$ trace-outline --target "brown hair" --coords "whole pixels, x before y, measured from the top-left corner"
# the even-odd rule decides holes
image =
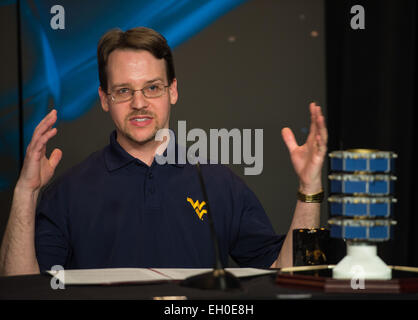
[[[108,58],[111,52],[117,49],[124,49],[145,50],[151,53],[156,59],[164,59],[166,63],[166,73],[169,84],[171,84],[175,77],[174,63],[171,50],[167,43],[166,39],[159,33],[149,28],[143,27],[138,27],[125,31],[125,32],[119,29],[113,29],[104,34],[101,38],[98,44],[97,52],[99,79],[101,88],[107,93],[107,78],[106,69]]]

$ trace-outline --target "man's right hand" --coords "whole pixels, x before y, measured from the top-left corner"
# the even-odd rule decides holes
[[[57,132],[57,128],[52,128],[57,119],[57,110],[52,110],[38,125],[35,129],[30,143],[27,148],[23,165],[16,187],[19,191],[32,192],[38,192],[52,177],[56,168],[62,157],[62,151],[59,149],[54,149],[49,158],[46,157],[46,144]]]
[[[0,249],[0,275],[39,274],[40,271],[35,250],[35,217],[37,198],[40,190],[52,177],[56,168],[62,157],[62,151],[56,148],[51,154],[48,160],[46,156],[46,143],[57,133],[57,129],[53,127],[57,119],[57,111],[53,110],[39,123],[34,132],[31,141],[27,148],[23,166],[15,188],[11,210],[8,222]]]

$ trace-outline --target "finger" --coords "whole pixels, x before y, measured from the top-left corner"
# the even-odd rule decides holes
[[[49,121],[50,121],[50,119],[54,117],[57,113],[55,109],[53,109],[41,120],[35,129],[34,132],[38,133],[45,127],[45,123]]]
[[[32,140],[36,140],[37,139],[43,134],[47,131],[53,126],[57,119],[57,112],[54,108],[48,115],[44,117],[35,129],[34,131]]]
[[[319,120],[319,133],[321,137],[325,142],[326,143],[328,139],[328,133],[327,128],[325,123],[325,119],[322,115]]]
[[[308,137],[308,140],[312,139],[316,136],[317,132],[316,122],[317,120],[317,115],[316,104],[315,102],[311,102],[309,106],[310,114],[311,116],[310,129]]]
[[[323,116],[321,108],[319,107],[318,111],[317,126],[317,131],[318,133],[324,141],[326,145],[328,138],[328,133],[325,121],[325,117]]]
[[[48,131],[51,130],[52,127],[56,121],[57,117],[56,116],[56,111],[52,110],[38,125],[35,129],[31,140],[26,151],[30,153],[35,147],[37,150],[40,148],[36,148],[36,147],[43,134]]]
[[[43,148],[45,148],[47,143],[51,138],[57,134],[57,128],[53,128],[51,129],[43,134],[43,135],[36,140],[34,145],[33,148],[33,152],[41,152]]]
[[[322,157],[326,152],[327,148],[326,144],[320,135],[317,135],[316,138],[316,145],[317,151]]]
[[[295,137],[291,129],[286,127],[287,128],[283,128],[281,132],[282,136],[283,139],[290,153],[292,153],[294,149],[298,147]]]
[[[325,118],[324,117],[322,113],[322,108],[320,106],[316,105],[315,104],[314,111],[314,117],[316,133],[319,133],[320,128],[321,128],[323,123],[321,122],[321,118]]]
[[[54,171],[55,169],[62,158],[62,152],[60,149],[56,148],[57,149],[54,149],[50,156],[49,161],[48,159],[49,164],[52,168]]]

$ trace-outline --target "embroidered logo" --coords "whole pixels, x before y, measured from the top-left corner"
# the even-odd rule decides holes
[[[207,214],[207,210],[203,209],[202,211],[202,209],[206,204],[206,202],[204,201],[200,203],[199,200],[196,200],[195,202],[189,197],[188,196],[187,200],[192,206],[198,216],[200,220],[203,220],[203,216],[206,212]]]

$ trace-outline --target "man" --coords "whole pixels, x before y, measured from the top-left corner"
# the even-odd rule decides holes
[[[170,164],[160,165],[155,161],[161,141],[155,139],[158,130],[168,128],[171,108],[177,101],[178,94],[172,55],[165,39],[155,31],[145,28],[136,28],[127,31],[111,30],[102,37],[98,46],[99,94],[103,110],[109,113],[116,127],[110,138],[110,144],[70,170],[44,191],[38,206],[37,202],[40,191],[50,180],[62,156],[62,151],[56,148],[48,159],[45,153],[47,141],[58,133],[53,126],[57,119],[57,113],[54,109],[37,126],[27,150],[23,167],[15,188],[10,216],[0,251],[0,270],[3,275],[40,273],[54,265],[61,265],[65,268],[144,267],[211,267],[214,261],[211,237],[204,215],[203,197],[195,167],[189,164]],[[317,227],[319,223],[320,204],[322,192],[321,171],[326,152],[327,132],[321,108],[312,103],[310,107],[311,119],[310,133],[305,144],[298,147],[291,129],[282,129],[282,136],[289,150],[292,162],[300,182],[299,195],[291,225],[286,237],[275,235],[263,208],[249,188],[225,166],[203,164],[202,168],[220,247],[221,258],[226,265],[228,254],[242,266],[265,267],[282,267],[292,265],[292,230],[296,228]]]

